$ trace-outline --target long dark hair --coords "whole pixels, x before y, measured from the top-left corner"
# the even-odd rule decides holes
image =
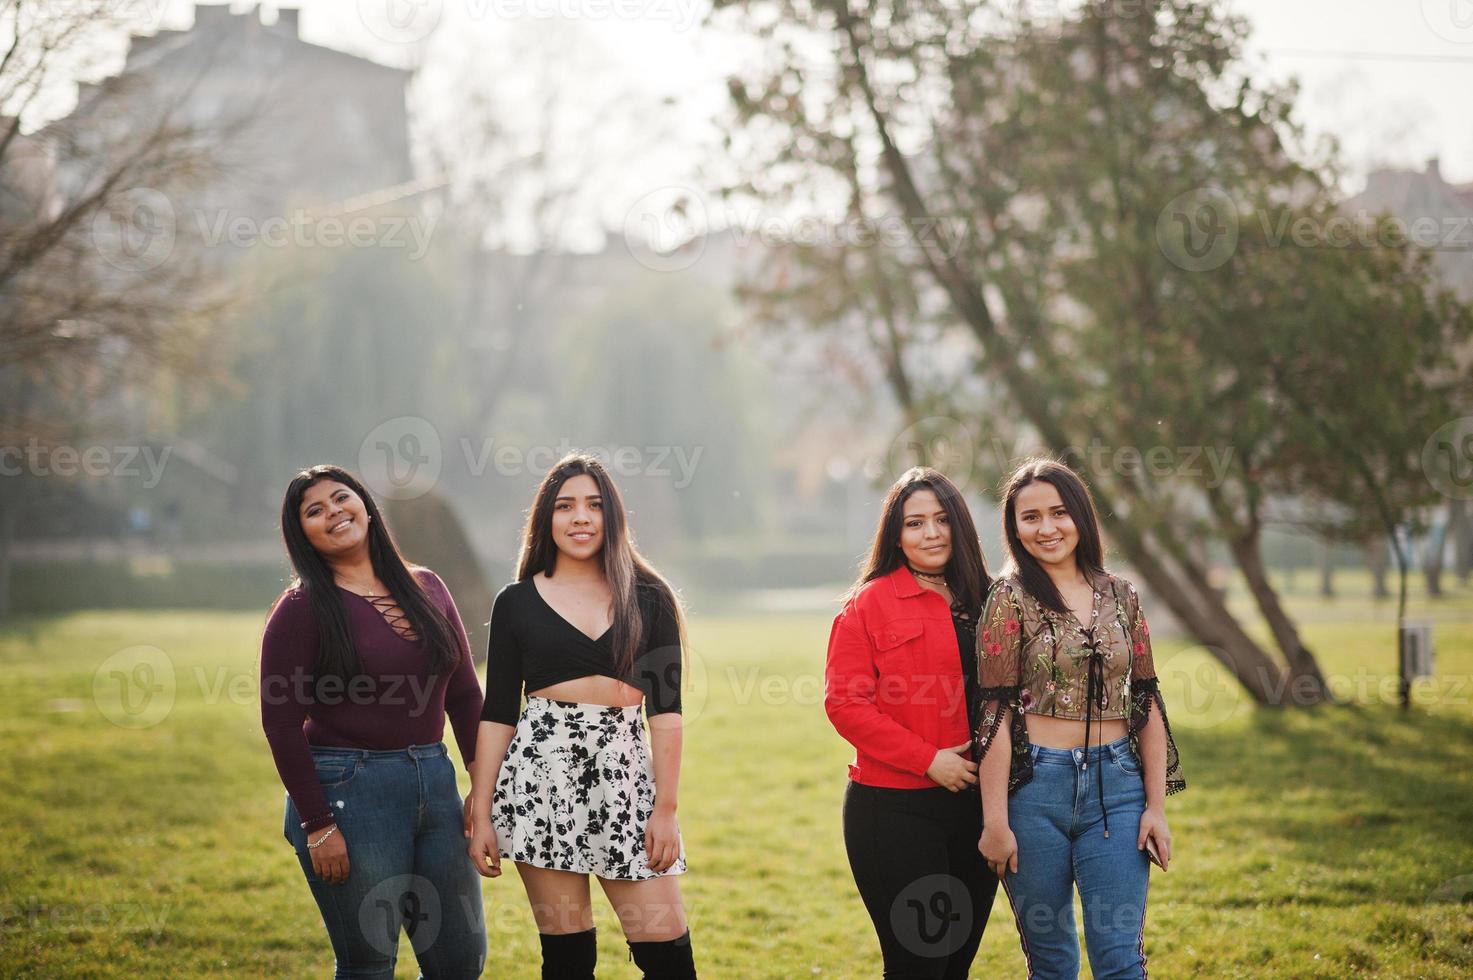
[[[932,490],[945,511],[951,528],[951,555],[943,572],[958,608],[973,616],[979,613],[991,582],[973,519],[961,492],[948,478],[933,468],[918,466],[904,472],[887,492],[868,556],[861,565],[859,576],[849,594],[851,598],[866,583],[889,574],[906,562],[900,545],[905,501],[919,490]]]
[[[1020,464],[1007,479],[1002,490],[1003,533],[1011,558],[1011,571],[1016,575],[1024,589],[1048,608],[1062,615],[1068,608],[1053,581],[1036,558],[1027,552],[1018,535],[1015,506],[1019,493],[1030,484],[1040,482],[1054,485],[1080,536],[1074,554],[1077,566],[1086,574],[1099,575],[1104,573],[1102,540],[1096,508],[1089,488],[1075,471],[1062,462],[1045,458],[1032,458]]]
[[[673,588],[639,552],[629,528],[621,495],[600,460],[588,453],[570,453],[553,465],[540,484],[524,528],[518,562],[517,580],[525,581],[540,573],[553,577],[559,552],[552,533],[552,518],[558,492],[569,479],[585,474],[595,480],[602,502],[603,525],[602,568],[612,595],[612,644],[616,671],[621,677],[631,674],[647,628],[640,606],[641,595],[655,599],[676,620],[682,651],[687,646],[684,619]]]
[[[307,489],[322,481],[335,481],[348,487],[362,500],[366,514],[369,557],[376,577],[383,582],[428,652],[430,672],[436,675],[450,671],[465,653],[446,615],[433,603],[404,560],[371,493],[350,473],[337,465],[319,464],[298,472],[289,483],[282,502],[281,531],[297,578],[288,589],[300,589],[309,601],[318,625],[319,651],[315,669],[317,676],[336,675],[348,681],[361,673],[361,665],[351,635],[346,608],[328,563],[309,541],[301,525],[300,508]]]

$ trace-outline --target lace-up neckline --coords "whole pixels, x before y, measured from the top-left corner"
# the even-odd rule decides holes
[[[408,642],[418,642],[419,638],[407,616],[392,595],[366,594],[352,592],[352,590],[343,589],[366,601],[375,608],[383,619],[396,634]]]
[[[1152,657],[1150,632],[1133,585],[1109,574],[1090,576],[1097,594],[1095,620],[1087,630],[1072,611],[1066,615],[1048,610],[1014,578],[1001,579],[991,590],[978,627],[977,657],[982,709],[975,736],[974,759],[982,758],[1005,720],[1010,728],[1012,753],[1008,783],[1010,794],[1031,780],[1033,771],[1026,717],[1035,714],[1084,721],[1089,725],[1087,744],[1102,721],[1126,719],[1131,754],[1141,760],[1140,738],[1153,711],[1160,715],[1166,743],[1166,791],[1169,795],[1186,788]],[[1110,600],[1111,610],[1099,604]]]

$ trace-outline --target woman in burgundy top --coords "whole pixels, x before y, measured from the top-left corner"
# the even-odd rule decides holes
[[[970,759],[971,711],[978,692],[973,654],[975,631],[989,579],[970,511],[954,484],[934,469],[918,467],[908,471],[889,489],[867,561],[832,629],[827,653],[825,708],[837,731],[857,749],[842,809],[845,843],[854,879],[878,935],[886,977],[966,979],[990,912],[998,881],[977,852],[982,822],[975,763]]]
[[[477,978],[484,967],[486,945],[479,879],[464,851],[464,812],[443,735],[448,714],[464,765],[474,758],[476,729],[483,701],[461,620],[446,587],[430,569],[407,567],[370,495],[354,476],[336,466],[317,465],[296,475],[288,487],[282,506],[282,533],[298,579],[275,603],[263,636],[260,693],[263,728],[287,794],[283,834],[294,847],[323,919],[335,955],[337,976],[393,976],[401,928],[408,934],[425,978]]]

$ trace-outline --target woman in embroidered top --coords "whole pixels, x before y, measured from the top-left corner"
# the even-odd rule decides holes
[[[835,728],[857,750],[844,797],[842,821],[846,850],[857,888],[877,932],[886,979],[966,980],[994,900],[998,881],[976,849],[982,825],[970,739],[970,709],[976,700],[975,631],[989,579],[975,527],[964,499],[953,483],[934,469],[918,467],[903,473],[886,495],[871,548],[858,580],[832,627],[826,662],[825,709]]]
[[[1074,471],[1053,460],[1030,460],[1015,470],[1003,488],[1003,529],[1011,560],[1010,574],[993,585],[979,626],[977,651],[983,708],[977,734],[984,828],[978,848],[999,875],[1012,905],[1030,978],[1077,978],[1080,965],[1073,910],[1074,886],[1082,898],[1086,947],[1094,977],[1145,978],[1144,930],[1150,852],[1165,870],[1173,847],[1164,810],[1164,797],[1184,787],[1153,664],[1148,628],[1132,584],[1105,571],[1097,516],[1089,490]]]
[[[464,850],[462,803],[443,736],[448,715],[463,762],[471,764],[483,698],[462,624],[448,590],[433,571],[405,564],[370,494],[352,475],[337,466],[319,465],[296,474],[285,493],[280,525],[297,580],[275,603],[262,639],[260,694],[263,729],[287,792],[283,834],[293,846],[332,943],[338,977],[393,977],[401,930],[408,934],[424,978],[480,977],[487,951],[480,882]]]
[[[483,876],[498,877],[502,857],[515,861],[539,930],[543,978],[586,980],[593,977],[597,951],[588,875],[595,876],[615,909],[636,965],[649,980],[681,980],[697,976],[677,876],[687,870],[676,814],[682,736],[681,697],[683,619],[673,590],[635,548],[619,493],[601,463],[591,455],[572,454],[559,461],[543,479],[526,522],[516,581],[499,592],[491,614],[486,698],[472,775],[470,855]],[[644,705],[652,749],[639,722]]]

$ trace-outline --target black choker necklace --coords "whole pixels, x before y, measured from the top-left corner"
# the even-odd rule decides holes
[[[916,576],[936,582],[945,582],[946,577],[944,573],[929,573],[918,570],[912,566],[908,566],[909,570]]]

